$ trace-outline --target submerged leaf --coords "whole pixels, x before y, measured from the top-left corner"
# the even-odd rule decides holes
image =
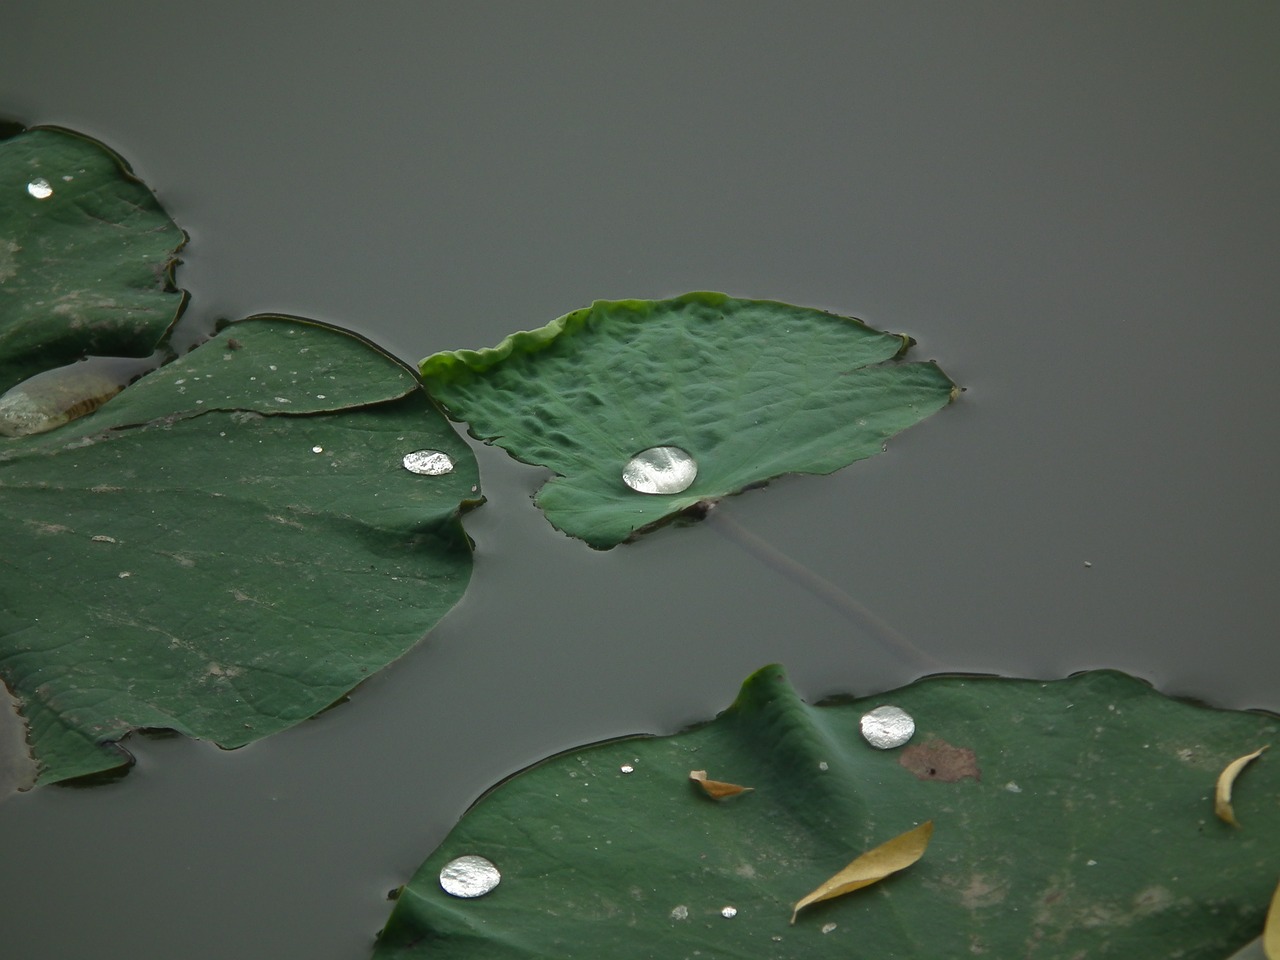
[[[0,396],[0,436],[17,437],[46,432],[93,412],[121,391],[133,379],[159,364],[159,360],[112,357],[91,357],[84,360],[45,371],[19,383]]]
[[[18,704],[4,685],[0,682],[0,800],[13,793],[26,790],[34,785],[37,773],[37,766],[31,755],[27,740],[27,727],[18,711]]]
[[[744,300],[704,291],[662,301],[599,301],[536,330],[517,332],[492,349],[438,353],[420,363],[427,390],[477,437],[500,445],[519,460],[548,467],[557,474],[535,497],[553,525],[599,549],[609,548],[646,529],[785,473],[828,473],[880,452],[889,438],[947,405],[957,388],[934,363],[902,362],[911,338],[877,331],[854,319],[772,301]]]
[[[754,789],[736,784],[708,779],[705,769],[690,771],[689,778],[699,786],[707,796],[717,800],[739,795]]]
[[[1233,760],[1220,773],[1216,783],[1215,796],[1215,813],[1219,819],[1233,826],[1238,826],[1231,800],[1234,782],[1246,766],[1261,755],[1269,746],[1264,746],[1255,751]]]
[[[476,802],[404,889],[377,944],[376,960],[526,960],[533,957],[642,960],[656,956],[779,957],[846,960],[851,956],[921,960],[972,954],[993,957],[1052,958],[1102,955],[1120,949],[1136,960],[1219,960],[1259,933],[1280,860],[1280,818],[1264,815],[1280,792],[1280,766],[1259,766],[1237,802],[1251,827],[1244,835],[1198,814],[1206,770],[1217,770],[1244,743],[1280,736],[1280,717],[1207,709],[1161,696],[1139,680],[1106,670],[1052,682],[966,677],[932,677],[892,692],[816,707],[804,704],[776,667],[748,678],[733,706],[709,723],[666,737],[625,739],[572,750],[512,776]],[[926,855],[904,877],[816,906],[824,922],[788,924],[795,896],[828,870],[926,818],[937,826]],[[965,745],[981,765],[981,778],[923,779],[862,739],[861,716],[888,700],[911,714],[925,739]],[[439,871],[455,857],[480,853],[502,867],[503,885],[493,897],[461,902],[439,890]],[[751,770],[751,802],[690,802],[689,771],[711,764],[720,770]]]
[[[864,888],[912,865],[922,857],[934,830],[932,820],[926,822],[860,855],[843,869],[798,901],[794,906],[790,921],[793,925],[800,910],[812,904],[837,897]]]

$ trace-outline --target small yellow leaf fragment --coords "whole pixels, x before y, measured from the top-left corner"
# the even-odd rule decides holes
[[[795,904],[790,922],[794,924],[799,911],[808,905],[837,897],[873,884],[913,864],[921,858],[929,842],[933,829],[932,820],[926,822],[860,855],[843,869]]]
[[[741,794],[755,789],[735,784],[708,779],[706,770],[695,770],[690,772],[689,778],[698,784],[707,795],[714,799],[723,799]]]
[[[1271,901],[1266,920],[1263,936],[1263,949],[1267,960],[1280,960],[1280,886],[1278,884]]]
[[[1220,774],[1217,780],[1214,805],[1215,813],[1219,819],[1233,826],[1240,826],[1235,817],[1231,801],[1234,781],[1243,769],[1266,750],[1269,746],[1263,746],[1254,752],[1238,758],[1229,763]]]

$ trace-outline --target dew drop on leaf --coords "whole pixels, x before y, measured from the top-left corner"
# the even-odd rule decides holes
[[[431,476],[438,476],[450,473],[454,468],[454,461],[446,454],[437,450],[426,449],[413,452],[405,455],[402,462],[405,469],[415,474]]]
[[[914,734],[915,726],[913,718],[898,706],[885,705],[875,708],[861,717],[861,733],[870,745],[880,749],[889,749],[898,747],[908,742]]]
[[[474,855],[466,855],[452,860],[441,869],[439,880],[441,888],[452,896],[460,898],[477,898],[490,892],[499,884],[501,876],[496,866],[485,858]]]
[[[697,464],[693,457],[683,449],[675,446],[655,446],[642,451],[630,459],[623,470],[622,479],[628,487],[640,493],[653,494],[673,494],[682,492],[692,485],[697,475]]]
[[[53,193],[53,189],[47,180],[43,178],[35,178],[27,184],[27,191],[34,198],[43,200],[49,198]]]

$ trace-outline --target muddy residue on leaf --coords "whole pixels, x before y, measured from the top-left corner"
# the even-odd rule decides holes
[[[980,781],[981,777],[974,750],[954,746],[938,738],[933,738],[924,743],[905,748],[899,758],[899,763],[919,779],[946,782],[955,782],[967,777]]]

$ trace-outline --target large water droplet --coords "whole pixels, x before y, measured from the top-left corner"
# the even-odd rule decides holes
[[[48,198],[53,194],[53,190],[48,181],[43,178],[36,178],[29,182],[27,186],[28,193],[34,198],[43,200]]]
[[[448,455],[440,451],[427,449],[413,452],[405,455],[403,459],[404,468],[415,474],[437,476],[450,473],[454,468],[454,463]]]
[[[891,749],[902,745],[909,741],[915,732],[914,719],[900,707],[886,705],[875,708],[861,717],[861,731],[863,736],[871,745],[880,749]]]
[[[637,454],[625,465],[622,476],[623,481],[630,489],[647,494],[669,494],[680,493],[692,485],[697,475],[697,464],[693,457],[683,449],[673,446],[654,446]]]
[[[464,898],[474,898],[482,896],[493,890],[499,884],[501,876],[496,866],[485,858],[473,855],[467,855],[453,859],[442,868],[439,878],[440,885],[445,892],[455,897]]]

